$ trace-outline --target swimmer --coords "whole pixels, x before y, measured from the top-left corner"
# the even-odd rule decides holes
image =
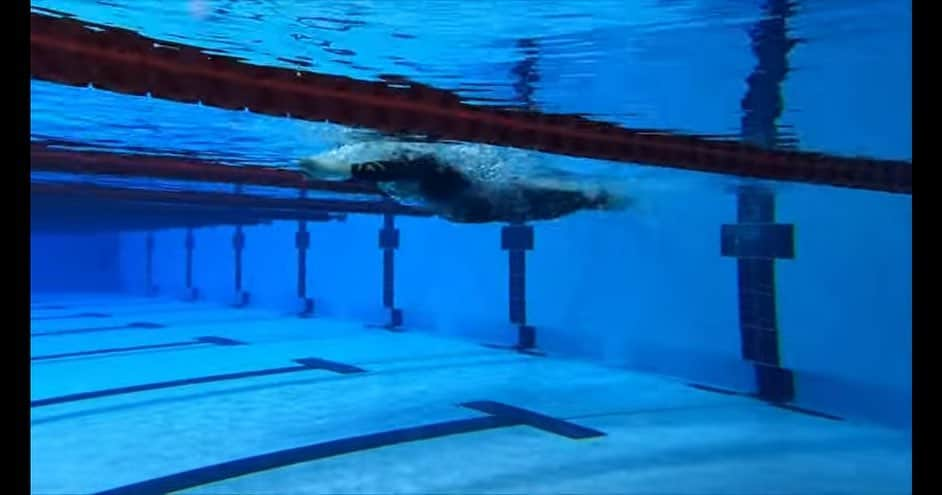
[[[455,145],[440,143],[417,143],[388,141],[349,144],[299,161],[305,176],[319,180],[349,180],[371,182],[395,199],[404,202],[417,201],[444,219],[458,223],[522,222],[556,219],[583,210],[622,210],[630,203],[606,190],[593,190],[576,182],[566,184],[562,180],[531,177],[503,177],[494,173],[495,161],[491,155],[476,152],[475,145]],[[466,146],[464,153],[449,152],[453,146]]]

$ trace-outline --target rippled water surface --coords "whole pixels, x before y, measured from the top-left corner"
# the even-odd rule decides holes
[[[257,63],[375,80],[384,75],[395,75],[456,92],[473,104],[526,106],[549,112],[577,113],[631,127],[654,128],[732,139],[741,136],[746,80],[758,70],[751,34],[769,14],[766,2],[741,0],[578,0],[424,1],[134,0],[33,0],[34,12],[56,11],[88,21],[137,30],[147,36],[200,46]],[[789,71],[781,88],[780,144],[835,153],[909,159],[911,154],[910,37],[911,11],[909,2],[832,0],[824,2],[794,2],[786,22],[788,42],[795,44],[788,58]],[[283,165],[344,140],[345,131],[334,126],[107,93],[89,88],[72,88],[34,81],[32,87],[32,131],[34,139],[61,139],[137,150],[192,154],[232,162]],[[841,140],[828,133],[840,129]]]

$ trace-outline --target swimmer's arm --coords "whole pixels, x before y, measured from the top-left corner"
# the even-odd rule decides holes
[[[299,160],[300,171],[309,178],[323,180],[345,180],[351,178],[352,169],[352,165],[346,163],[322,159],[315,157],[303,158]]]

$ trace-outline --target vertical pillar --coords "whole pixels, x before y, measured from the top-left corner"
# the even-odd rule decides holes
[[[508,287],[509,291],[509,318],[512,324],[517,325],[517,344],[513,347],[519,351],[530,351],[536,347],[536,339],[535,328],[527,324],[526,307],[526,251],[534,249],[534,232],[532,226],[523,224],[512,224],[502,228],[501,235],[501,248],[508,251],[509,271]]]
[[[395,251],[399,246],[400,234],[394,223],[394,215],[386,213],[383,218],[383,226],[379,234],[379,245],[383,252],[383,277],[382,290],[383,306],[389,311],[390,319],[384,327],[390,330],[401,328],[403,321],[403,314],[401,309],[395,307],[395,286],[394,257]]]
[[[753,363],[756,376],[757,394],[760,399],[775,403],[784,403],[794,400],[794,374],[782,366],[780,357],[775,276],[775,260],[794,258],[794,225],[775,223],[775,196],[769,189],[748,185],[737,190],[737,224],[721,226],[722,255],[737,258],[741,347],[743,358]],[[788,53],[796,42],[787,36],[786,21],[792,10],[789,0],[767,0],[764,5],[765,15],[750,32],[753,51],[757,57],[757,66],[747,79],[747,92],[742,101],[743,114],[741,132],[743,140],[767,148],[776,147],[783,143],[777,124],[783,106],[780,87],[788,72]]]
[[[237,308],[241,308],[249,305],[250,296],[248,292],[243,289],[243,255],[245,244],[245,235],[243,225],[237,224],[232,238],[234,253],[234,295],[233,306]],[[242,184],[235,184],[234,191],[237,195],[242,193]]]
[[[235,296],[233,306],[239,308],[247,306],[250,298],[249,293],[243,290],[243,285],[242,281],[243,275],[243,254],[245,243],[245,233],[242,225],[237,225],[233,237],[234,259],[234,282]]]
[[[310,245],[310,234],[307,229],[307,222],[304,220],[299,220],[295,240],[298,255],[297,268],[297,292],[299,300],[299,317],[307,317],[313,315],[314,311],[314,301],[307,296],[307,251]],[[299,194],[301,198],[306,197],[306,190],[302,189]]]
[[[153,259],[155,247],[155,238],[153,232],[147,232],[145,239],[145,292],[147,296],[152,297],[157,295],[158,289],[153,280]]]
[[[188,227],[186,230],[185,245],[186,252],[185,261],[185,289],[184,299],[190,301],[196,301],[199,297],[199,290],[193,286],[193,278],[192,274],[193,260],[193,255],[195,247],[195,237],[193,227]]]
[[[758,395],[761,399],[777,403],[790,402],[794,396],[794,378],[791,371],[782,367],[780,358],[775,275],[775,259],[794,259],[794,226],[790,224],[777,224],[774,219],[774,196],[770,192],[759,189],[751,190],[743,189],[738,196],[738,223],[721,226],[722,255],[737,258],[741,350],[743,358],[753,363],[755,369]]]

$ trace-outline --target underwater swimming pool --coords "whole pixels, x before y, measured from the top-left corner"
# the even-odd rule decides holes
[[[502,493],[910,493],[912,489],[911,8],[897,2],[798,2],[743,0],[500,2],[255,1],[101,2],[52,0],[31,2],[31,165],[30,476],[32,493]],[[611,199],[617,207],[560,206],[564,192]],[[533,219],[534,211],[553,211],[554,219]]]

